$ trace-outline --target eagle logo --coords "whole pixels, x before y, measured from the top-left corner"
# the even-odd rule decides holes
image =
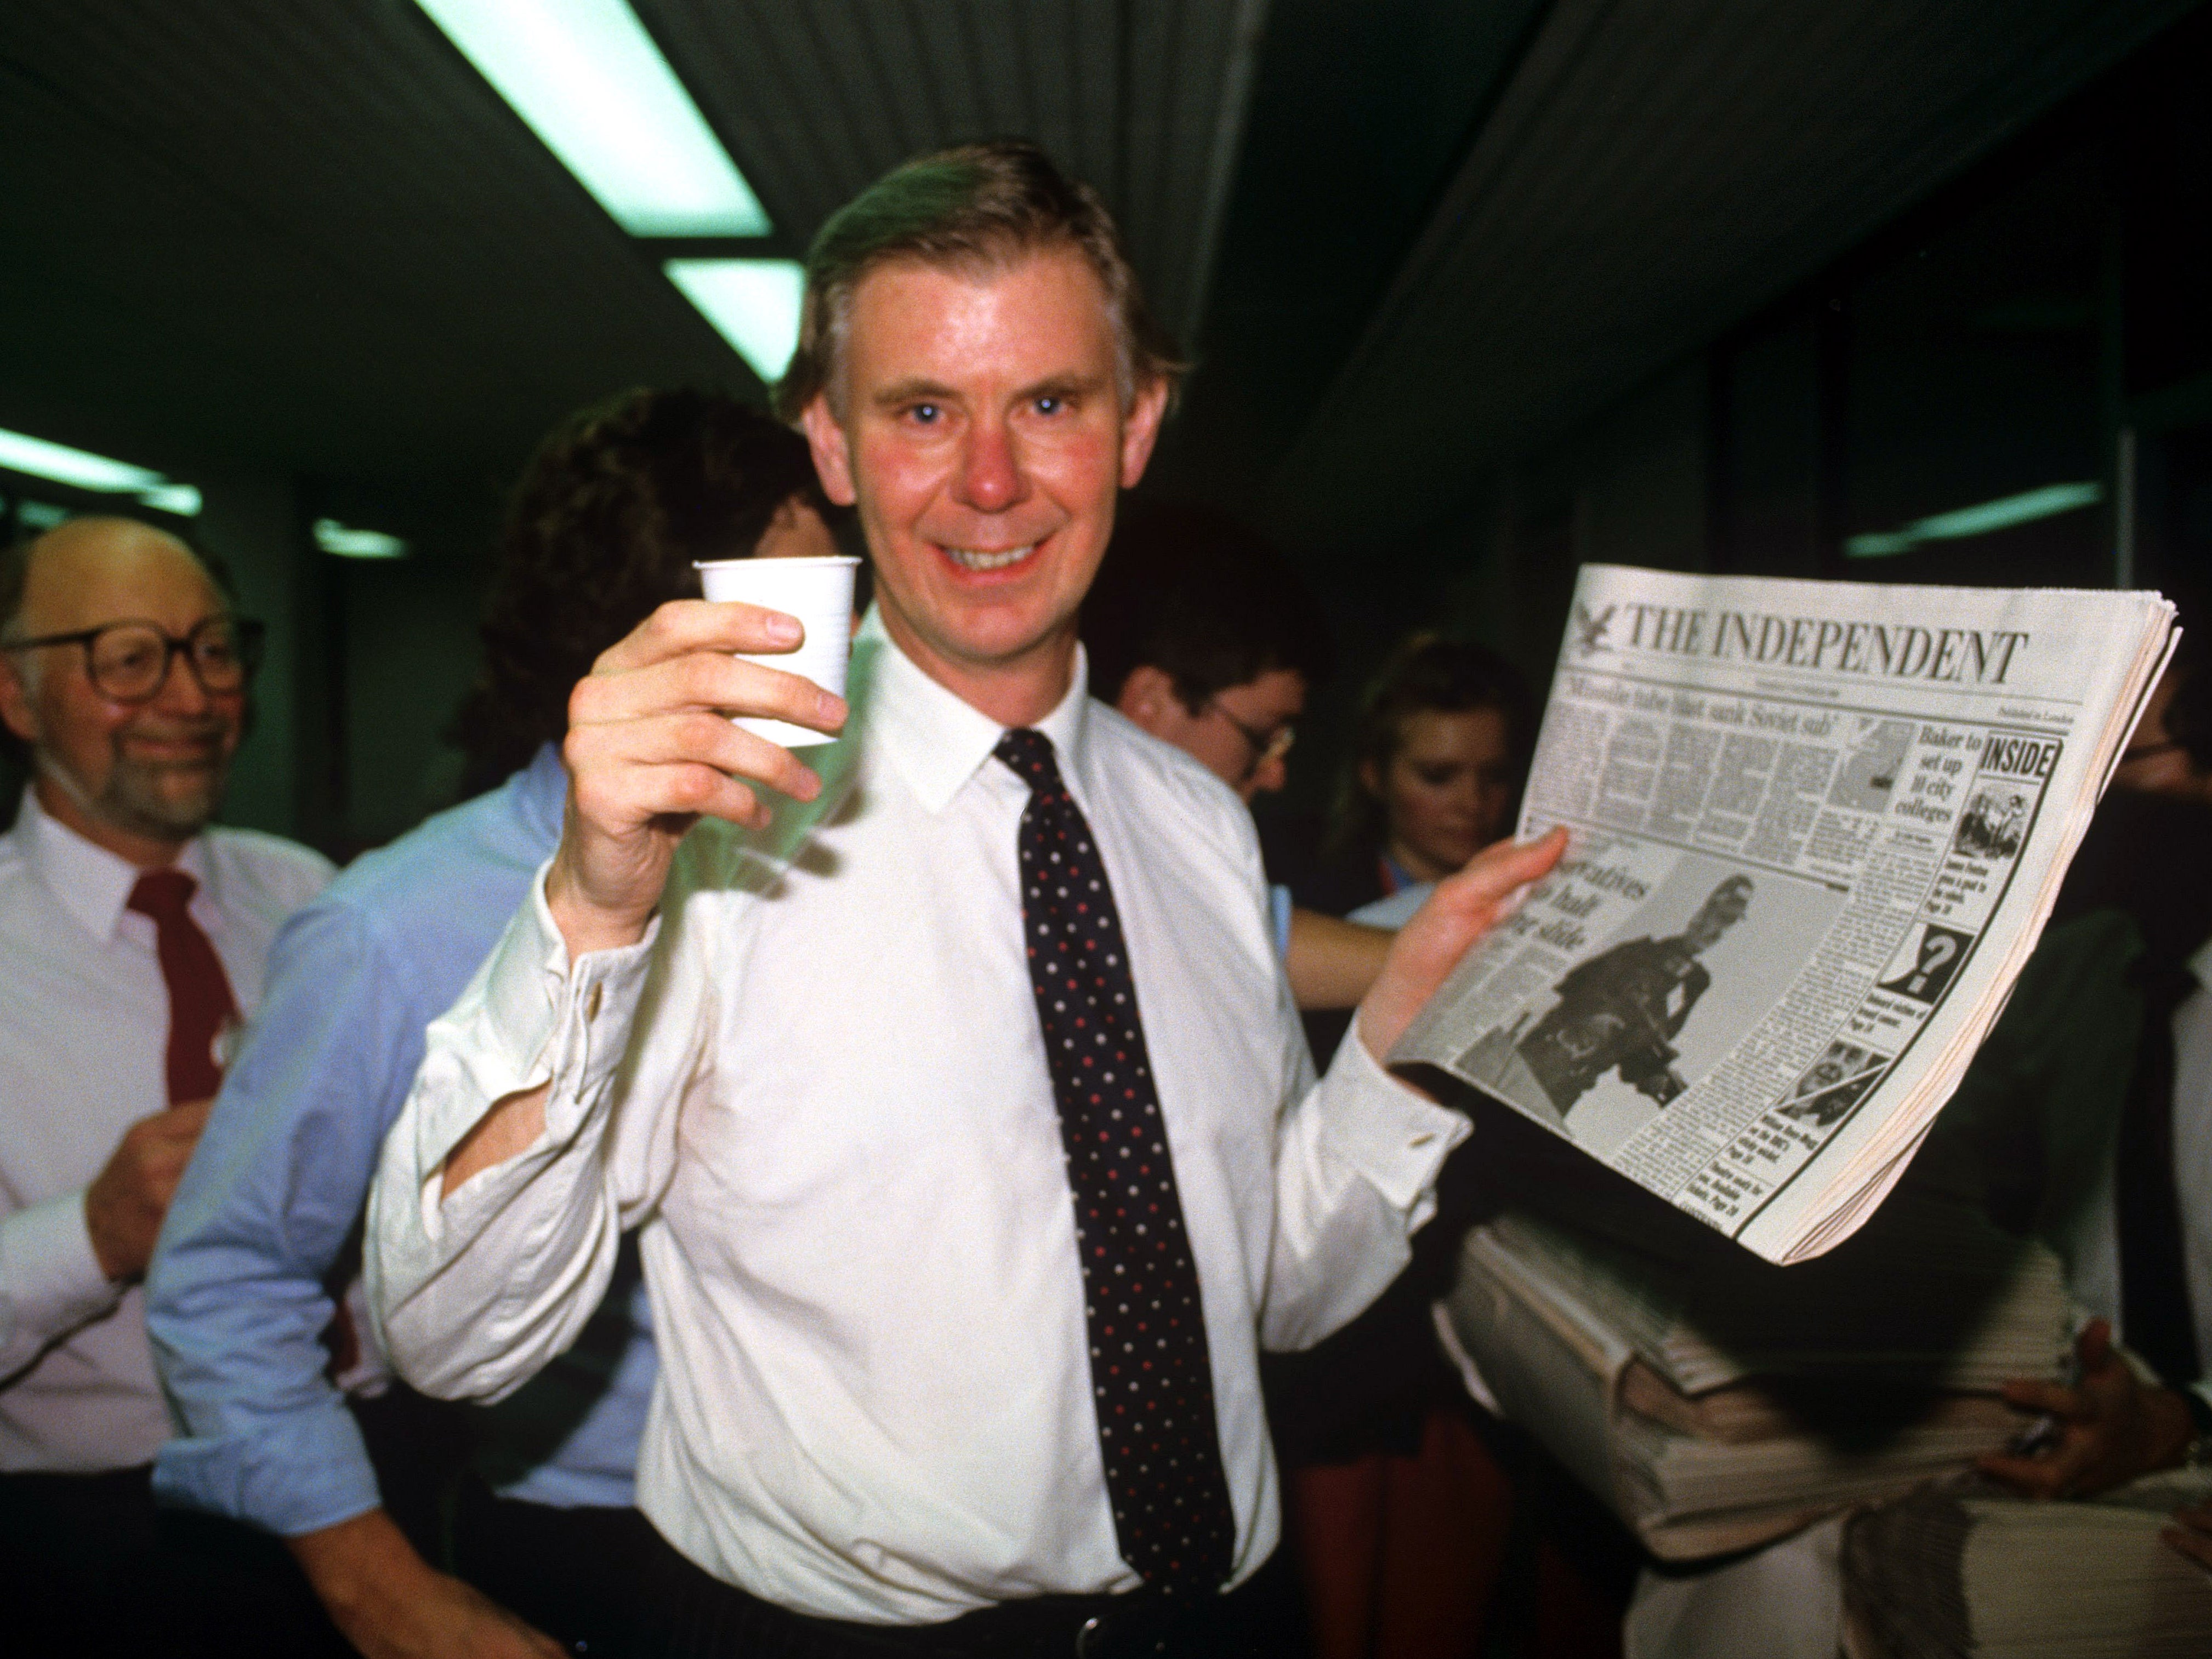
[[[1573,623],[1577,636],[1575,643],[1579,653],[1585,656],[1606,648],[1605,641],[1617,606],[1607,605],[1601,613],[1593,616],[1587,607],[1577,602]]]

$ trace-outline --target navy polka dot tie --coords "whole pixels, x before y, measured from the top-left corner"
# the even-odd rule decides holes
[[[1174,1593],[1214,1589],[1228,1576],[1236,1527],[1220,1454],[1200,1291],[1114,896],[1088,823],[1062,782],[1049,738],[1032,729],[1007,731],[994,752],[1031,788],[1018,834],[1028,962],[1056,1098],[1084,1282],[1095,1399],[1106,1481],[1121,1554],[1154,1588]]]

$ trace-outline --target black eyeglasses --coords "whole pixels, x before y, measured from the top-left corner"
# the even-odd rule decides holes
[[[1286,757],[1293,744],[1296,734],[1294,726],[1285,723],[1269,731],[1254,727],[1233,714],[1216,699],[1210,702],[1208,707],[1232,726],[1250,747],[1254,757],[1250,769],[1254,772],[1262,766]]]
[[[265,628],[258,620],[213,616],[203,620],[181,637],[172,635],[155,623],[133,620],[117,622],[88,629],[7,642],[3,648],[10,651],[77,644],[84,649],[88,678],[98,692],[113,702],[128,704],[151,701],[166,684],[173,658],[183,656],[201,688],[210,695],[242,690],[260,663]]]

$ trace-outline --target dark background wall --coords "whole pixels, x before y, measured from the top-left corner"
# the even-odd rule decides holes
[[[2190,605],[2212,573],[2212,337],[2203,284],[2212,250],[2212,127],[2201,92],[2212,71],[2212,21],[2199,16],[2115,69],[1805,281],[1540,448],[1486,474],[1459,517],[1436,533],[1423,602],[1402,608],[1401,625],[1432,615],[1504,649],[1541,684],[1556,650],[1575,568],[1595,559],[1680,569],[1911,582],[2161,586]],[[2094,483],[2102,495],[2093,506],[1884,557],[1850,557],[1849,539],[2055,483]]]

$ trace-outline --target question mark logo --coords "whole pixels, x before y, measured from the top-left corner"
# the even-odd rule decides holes
[[[1972,946],[1972,936],[1929,923],[1923,923],[1920,938],[1913,946],[1913,961],[1893,978],[1881,982],[1883,989],[1931,1004],[1943,995],[1946,986]]]
[[[1922,941],[1917,969],[1909,978],[1905,988],[1908,994],[1917,996],[1924,995],[1929,980],[1960,955],[1960,943],[1954,936],[1930,929]]]

